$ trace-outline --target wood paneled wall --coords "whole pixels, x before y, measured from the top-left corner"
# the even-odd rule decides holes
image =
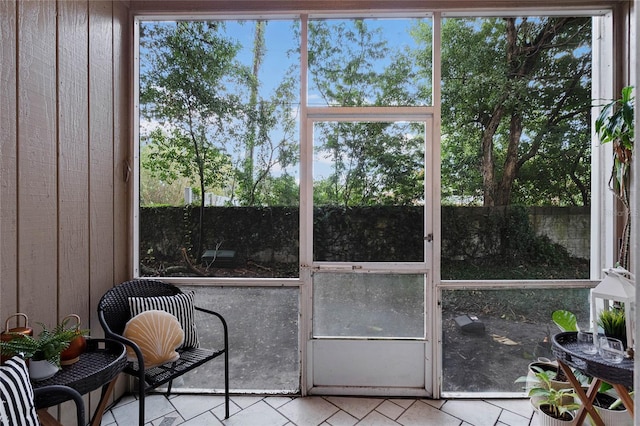
[[[130,276],[129,233],[129,184],[123,180],[123,167],[130,154],[130,25],[128,4],[122,1],[66,0],[51,1],[1,0],[0,6],[0,319],[4,330],[6,318],[17,312],[25,312],[36,333],[40,330],[39,321],[51,327],[71,312],[81,316],[83,328],[90,328],[93,336],[103,336],[96,314],[97,301],[107,289]],[[87,408],[92,408],[100,395],[91,396]]]

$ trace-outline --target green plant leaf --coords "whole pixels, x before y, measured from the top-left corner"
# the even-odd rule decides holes
[[[552,313],[552,319],[555,324],[564,332],[569,331],[578,331],[577,320],[576,316],[572,312],[564,310],[557,310]]]

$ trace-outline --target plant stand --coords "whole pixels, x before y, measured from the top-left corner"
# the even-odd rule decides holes
[[[608,363],[601,358],[599,354],[590,355],[583,353],[577,340],[577,332],[565,332],[554,335],[552,341],[552,349],[557,358],[559,364],[582,402],[582,406],[578,412],[576,424],[581,425],[584,421],[588,413],[596,426],[605,426],[603,421],[593,405],[593,403],[601,383],[605,381],[613,386],[633,419],[634,413],[634,406],[633,401],[626,387],[633,387],[633,360],[625,359],[619,364]],[[586,393],[573,373],[572,368],[594,378]]]

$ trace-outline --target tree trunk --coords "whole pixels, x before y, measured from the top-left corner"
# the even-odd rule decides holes
[[[512,113],[510,123],[509,143],[504,164],[502,177],[498,186],[498,190],[495,199],[496,205],[501,206],[507,206],[510,202],[511,194],[511,190],[520,168],[518,154],[518,149],[522,132],[522,116],[518,113]]]
[[[504,108],[502,102],[494,110],[482,134],[482,157],[481,170],[483,182],[484,202],[484,206],[495,206],[496,191],[495,170],[495,163],[493,145],[493,140],[498,127],[504,113]],[[506,95],[503,95],[503,100],[506,99]]]

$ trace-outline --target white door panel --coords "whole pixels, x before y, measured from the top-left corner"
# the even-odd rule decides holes
[[[425,342],[419,341],[373,341],[325,340],[316,340],[312,342],[313,372],[313,386],[344,387],[360,386],[375,387],[389,387],[418,388],[424,391],[425,385]]]

